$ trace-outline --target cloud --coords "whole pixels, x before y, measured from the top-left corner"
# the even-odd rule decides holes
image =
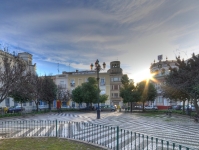
[[[67,71],[70,63],[71,70],[80,69],[87,69],[91,63],[98,59],[102,62],[106,62],[108,66],[111,61],[117,60],[121,61],[124,73],[132,74],[132,76],[141,70],[149,69],[151,62],[156,59],[157,55],[162,54],[170,59],[175,59],[175,55],[181,51],[180,54],[184,56],[189,55],[193,52],[198,52],[198,46],[199,30],[198,26],[199,22],[198,18],[199,12],[198,8],[199,2],[195,1],[191,3],[187,1],[174,1],[170,0],[154,1],[156,0],[148,1],[142,0],[140,1],[132,0],[94,1],[86,0],[82,1],[72,0],[61,0],[57,2],[53,0],[44,1],[34,0],[27,1],[23,0],[19,1],[13,0],[11,4],[10,0],[2,2],[0,6],[0,38],[1,48],[8,47],[10,51],[14,51],[19,52],[26,51],[32,54],[35,62],[43,67],[38,66],[39,70],[46,67],[48,72],[57,72],[57,63],[64,66]],[[47,66],[53,64],[53,69]]]

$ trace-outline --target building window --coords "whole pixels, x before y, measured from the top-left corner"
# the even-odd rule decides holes
[[[18,104],[15,100],[14,102],[14,106],[17,106]]]
[[[119,77],[115,77],[111,78],[112,83],[113,82],[116,82],[121,81],[121,78]]]
[[[84,82],[83,81],[82,79],[78,79],[78,85],[80,85]]]
[[[119,97],[118,93],[112,93],[112,97],[114,98],[118,98]]]
[[[32,106],[32,101],[30,101],[29,104],[29,106]]]
[[[75,80],[73,79],[71,79],[70,83],[71,87],[75,87]]]
[[[10,107],[10,100],[11,99],[7,98],[6,97],[5,102],[6,107]]]
[[[64,107],[68,106],[66,104],[66,102],[62,102],[62,106]]]
[[[105,79],[103,78],[100,79],[100,84],[101,86],[105,85]]]
[[[119,81],[118,77],[114,77],[113,80],[114,81]]]
[[[65,83],[64,85],[64,81],[60,81],[59,86],[61,88],[66,88]]]
[[[158,97],[158,103],[162,103],[162,97]]]
[[[119,85],[112,85],[112,90],[119,90]]]

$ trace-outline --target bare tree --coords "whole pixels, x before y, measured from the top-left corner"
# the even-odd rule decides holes
[[[63,102],[67,102],[66,103],[71,99],[71,95],[70,91],[66,89],[61,87],[62,86],[58,86],[57,91],[57,98]]]
[[[49,110],[51,110],[51,105],[54,99],[55,101],[57,92],[57,87],[56,85],[51,78],[52,77],[47,76],[43,76],[45,77],[42,77],[42,85],[41,83],[42,90],[41,99],[47,102],[49,106]]]
[[[15,85],[9,93],[8,95],[14,99],[14,101],[15,101],[21,104],[22,107],[22,103],[24,103],[28,101],[31,101],[33,97],[34,89],[34,88],[31,82],[30,83],[31,79],[31,73],[29,72],[25,74],[24,74],[21,76],[19,78],[15,83]]]
[[[33,100],[36,106],[37,111],[38,111],[39,99],[41,99],[42,95],[42,83],[43,79],[39,77],[37,77],[39,76],[35,74],[31,74],[31,79],[30,77],[29,83],[31,83],[32,87],[32,102]]]
[[[8,94],[17,86],[17,83],[20,79],[23,74],[25,74],[26,68],[26,63],[18,57],[16,55],[16,57],[9,54],[3,53],[5,55],[1,55],[0,62],[0,104],[7,96],[8,98]]]

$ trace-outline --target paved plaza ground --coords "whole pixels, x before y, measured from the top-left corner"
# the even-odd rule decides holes
[[[24,117],[1,118],[0,122],[12,120],[12,121],[29,120],[53,120],[64,121],[83,122],[102,125],[119,126],[120,129],[124,129],[145,134],[150,136],[155,137],[184,145],[194,147],[194,149],[199,150],[199,123],[194,122],[193,118],[186,116],[174,114],[170,117],[168,115],[161,113],[157,115],[153,116],[147,116],[142,113],[116,112],[101,112],[101,119],[96,119],[96,112],[68,112],[58,113],[52,112],[54,113],[48,113],[37,115],[28,115]]]

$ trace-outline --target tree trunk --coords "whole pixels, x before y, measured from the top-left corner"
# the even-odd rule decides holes
[[[37,99],[36,101],[34,101],[36,106],[36,110],[38,113],[38,105],[39,103]]]
[[[51,111],[51,101],[49,101],[48,105],[49,103],[49,111]]]
[[[183,114],[185,114],[185,100],[183,100]]]
[[[24,115],[22,107],[22,101],[21,103],[21,115],[24,116]]]
[[[194,104],[197,115],[198,117],[199,115],[199,108],[196,97],[194,100]]]
[[[133,103],[131,101],[131,112],[132,114],[132,109]]]
[[[144,112],[145,111],[144,108],[144,101],[142,104],[142,111]]]

